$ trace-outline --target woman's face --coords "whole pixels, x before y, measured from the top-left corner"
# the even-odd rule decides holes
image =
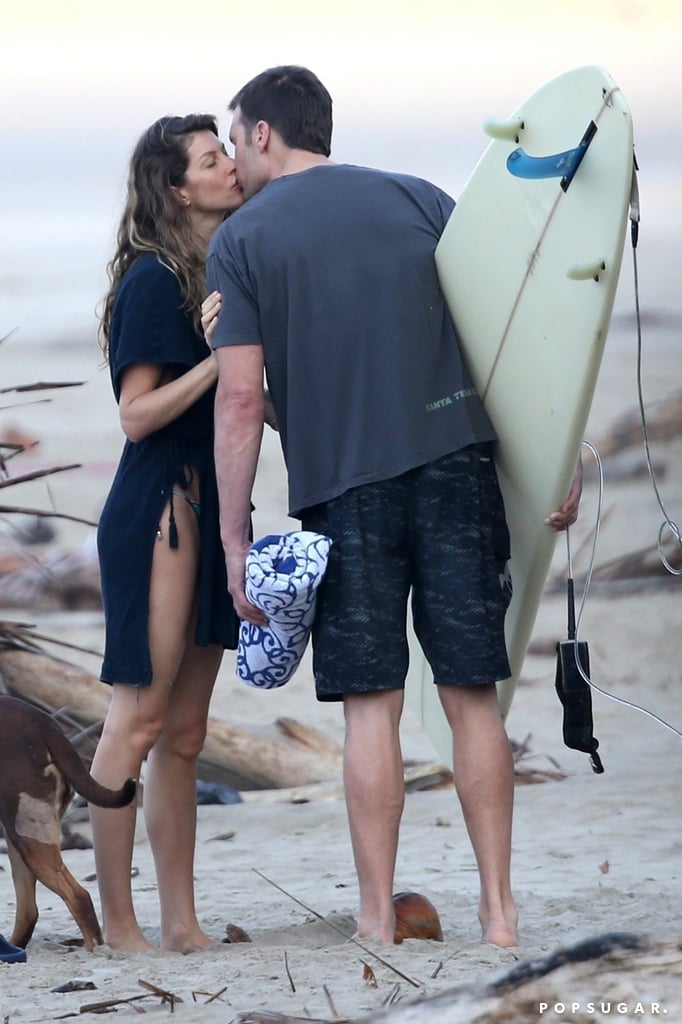
[[[215,134],[207,130],[193,133],[187,149],[188,157],[188,165],[183,185],[176,189],[185,205],[189,206],[191,213],[199,215],[224,214],[234,211],[244,202],[243,192],[237,182],[234,160],[226,154],[224,146]]]

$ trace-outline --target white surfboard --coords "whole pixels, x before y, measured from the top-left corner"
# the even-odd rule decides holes
[[[493,138],[462,192],[436,250],[437,271],[473,378],[498,434],[496,461],[510,529],[513,595],[505,624],[512,678],[497,684],[501,711],[506,717],[523,663],[557,537],[543,521],[567,496],[578,458],[608,328],[620,270],[634,170],[631,115],[617,85],[603,68],[585,65],[551,80],[530,96],[507,121],[487,121],[485,129]],[[452,763],[451,736],[427,663],[410,628],[410,664],[406,696],[443,761]]]

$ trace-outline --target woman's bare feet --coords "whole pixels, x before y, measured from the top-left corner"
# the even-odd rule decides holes
[[[169,931],[168,936],[162,936],[161,947],[163,951],[181,953],[187,955],[217,944],[216,940],[208,937],[198,926],[191,929],[179,927]]]

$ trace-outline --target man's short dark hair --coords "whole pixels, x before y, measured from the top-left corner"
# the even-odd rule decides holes
[[[331,151],[332,121],[332,100],[330,94],[318,78],[309,69],[299,66],[277,66],[264,71],[244,85],[230,102],[229,109],[233,111],[239,106],[242,119],[248,130],[261,120],[267,122],[279,135],[288,147],[329,156]]]

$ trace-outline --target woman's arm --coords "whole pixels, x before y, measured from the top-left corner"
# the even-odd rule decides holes
[[[119,404],[119,417],[124,434],[133,442],[139,441],[175,420],[198,400],[217,380],[218,373],[215,355],[211,353],[208,357],[176,379],[163,383],[164,367],[156,364],[136,363],[126,367],[122,374]]]

